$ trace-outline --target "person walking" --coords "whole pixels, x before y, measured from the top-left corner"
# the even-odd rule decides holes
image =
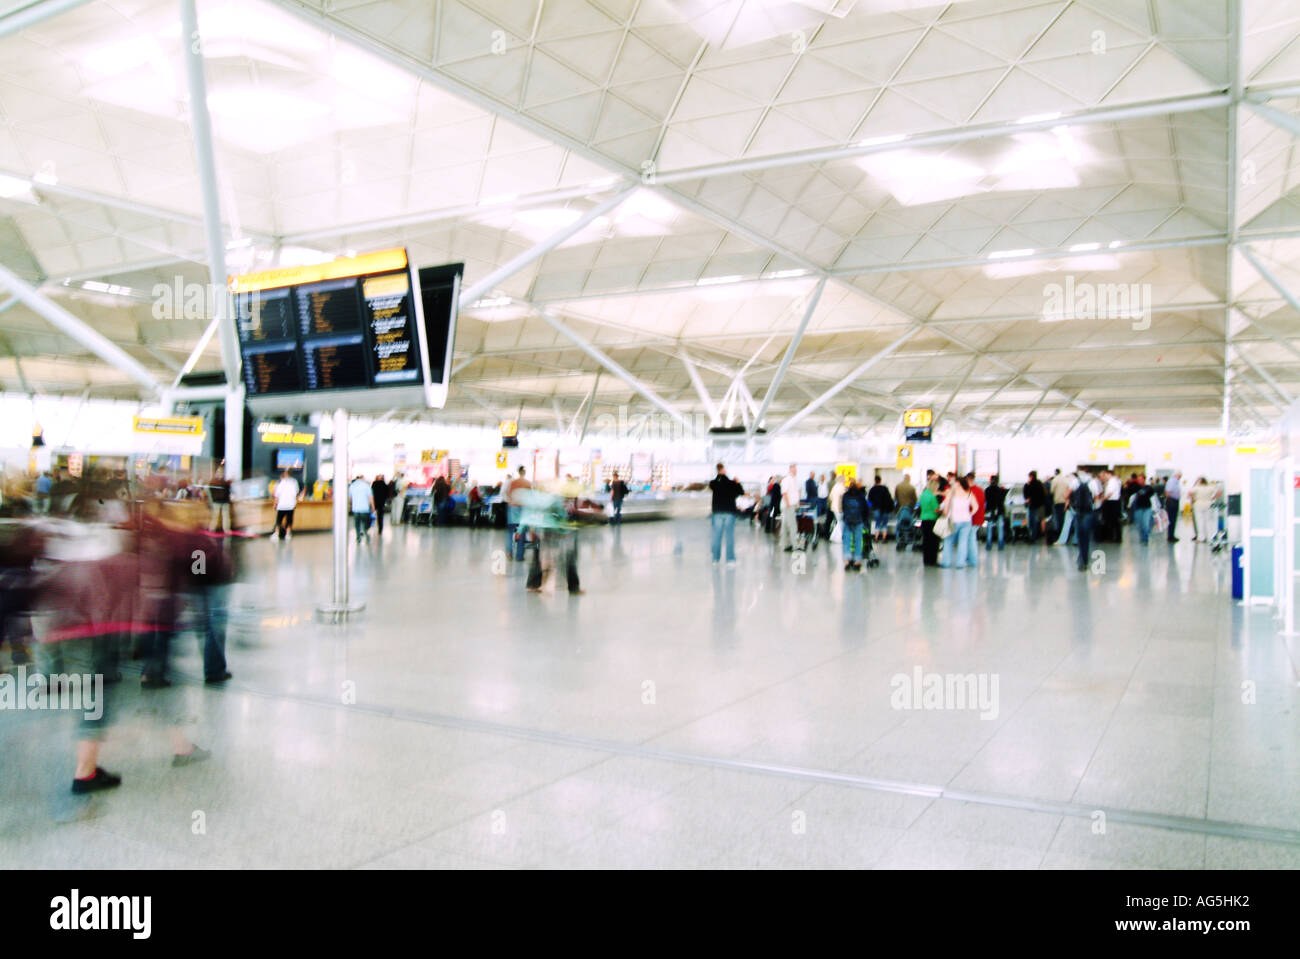
[[[520,466],[516,477],[511,480],[506,490],[507,518],[506,534],[507,538],[507,556],[517,561],[523,561],[527,529],[519,524],[522,510],[522,501],[521,492],[532,488],[532,484],[527,480],[525,467]]]
[[[780,541],[786,553],[795,550],[797,531],[797,509],[800,502],[800,485],[797,475],[797,464],[791,464],[788,473],[780,482],[779,488],[780,498]]]
[[[828,512],[829,516],[827,532],[828,539],[836,526],[842,524],[842,500],[847,488],[845,477],[836,473],[828,500]]]
[[[1050,494],[1052,502],[1054,536],[1052,545],[1064,545],[1066,538],[1066,524],[1065,515],[1068,509],[1069,497],[1072,489],[1071,476],[1058,469],[1050,484]]]
[[[610,522],[612,526],[621,524],[623,504],[628,492],[628,488],[625,482],[620,478],[619,474],[616,470],[612,475],[612,480],[610,485],[611,501],[613,512]]]
[[[874,483],[868,495],[868,501],[872,511],[874,522],[874,530],[872,534],[875,541],[884,543],[888,534],[888,522],[894,511],[894,500],[889,490],[884,484],[881,476],[877,474],[874,478]]]
[[[1077,566],[1081,572],[1088,569],[1092,539],[1092,534],[1096,519],[1096,505],[1100,500],[1102,489],[1100,481],[1081,469],[1076,475],[1077,484],[1071,499],[1078,546]]]
[[[290,471],[286,469],[275,486],[274,497],[276,508],[276,523],[271,535],[275,536],[278,532],[278,537],[282,541],[292,537],[292,530],[295,507],[303,494],[299,484]]]
[[[718,565],[722,558],[722,545],[725,538],[726,550],[726,561],[728,566],[735,566],[735,529],[737,513],[736,500],[744,491],[740,483],[726,475],[724,463],[717,463],[716,474],[709,484],[712,495],[711,530],[711,548],[713,565]]]
[[[1040,538],[1044,516],[1044,508],[1046,501],[1046,491],[1044,485],[1039,479],[1036,471],[1030,471],[1023,492],[1028,514],[1030,542],[1035,542]]]
[[[1134,523],[1138,531],[1141,545],[1148,546],[1152,524],[1152,512],[1155,489],[1148,483],[1145,474],[1138,474],[1130,498],[1130,508]]]
[[[356,540],[359,544],[365,537],[368,541],[371,515],[376,509],[371,486],[367,483],[362,475],[358,474],[348,487],[348,493],[350,504],[350,509],[353,517],[356,536]]]
[[[816,505],[818,494],[818,485],[814,471],[811,470],[804,485],[804,498],[807,503],[811,505]]]
[[[902,552],[913,540],[915,514],[918,498],[915,488],[910,481],[910,474],[904,474],[902,481],[896,485],[894,492],[894,502],[897,513],[895,532],[897,544],[896,549]]]
[[[977,485],[975,472],[971,471],[966,475],[967,487],[975,503],[971,521],[971,532],[968,542],[967,565],[971,567],[977,567],[979,546],[978,541],[978,531],[984,525],[986,517],[986,502],[984,490]]]
[[[862,568],[864,527],[869,514],[868,497],[863,488],[854,479],[850,479],[841,501],[841,509],[843,521],[842,545],[846,571],[858,571]]]
[[[1163,501],[1168,520],[1166,534],[1168,543],[1172,544],[1180,541],[1175,532],[1179,515],[1181,494],[1181,472],[1174,472],[1166,481]]]
[[[1105,540],[1119,544],[1122,540],[1122,512],[1121,505],[1122,485],[1118,476],[1112,471],[1103,471],[1104,482],[1103,486],[1101,522]]]
[[[1075,518],[1072,503],[1072,498],[1079,481],[1075,473],[1065,474],[1066,494],[1061,526],[1056,538],[1052,545],[1062,547],[1068,547],[1074,535],[1075,526],[1074,522]]]
[[[919,507],[922,531],[923,566],[933,567],[938,565],[939,540],[934,531],[935,524],[939,516],[940,505],[938,493],[939,479],[937,474],[931,477],[919,498]]]
[[[1192,509],[1194,524],[1194,542],[1208,542],[1214,534],[1210,531],[1210,518],[1211,507],[1215,494],[1214,488],[1210,485],[1205,477],[1201,476],[1189,491],[1189,498]]]
[[[382,474],[376,476],[371,485],[371,491],[378,537],[382,537],[391,489],[390,485]]]
[[[944,549],[949,559],[940,561],[940,565],[949,568],[965,568],[971,551],[969,541],[973,533],[972,520],[976,506],[976,502],[970,490],[970,484],[966,477],[956,477],[945,499],[941,511],[949,520],[952,525],[952,531],[944,543]]]
[[[208,487],[209,511],[209,530],[227,533],[232,532],[231,519],[230,498],[231,482],[225,477],[223,465],[218,465],[209,481]]]
[[[537,532],[541,538],[535,551],[526,584],[527,591],[539,594],[542,590],[544,575],[541,555],[544,546],[553,555],[555,567],[564,566],[568,591],[572,595],[582,595],[578,572],[577,523],[569,517],[566,499],[558,494],[531,487],[520,492],[521,509],[520,524]]]
[[[991,552],[996,538],[999,551],[1003,551],[1005,546],[1006,511],[1005,506],[1008,490],[1001,486],[998,474],[993,474],[984,493],[986,529],[986,550]]]

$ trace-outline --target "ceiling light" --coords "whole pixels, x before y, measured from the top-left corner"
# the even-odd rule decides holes
[[[1070,252],[1082,252],[1100,249],[1101,244],[1096,242],[1090,243],[1083,243],[1072,245],[1069,249]]]
[[[1014,249],[1012,250],[1005,250],[992,252],[987,255],[989,260],[1006,258],[1021,257],[1032,255],[1036,251],[1032,249]]]
[[[783,279],[788,278],[801,277],[809,275],[810,271],[805,269],[793,269],[773,272],[762,275],[765,279]]]
[[[952,156],[902,149],[857,158],[855,162],[905,206],[918,205],[965,196],[983,191],[980,183],[986,172],[977,166]]]
[[[484,309],[504,306],[508,306],[512,303],[512,299],[507,296],[500,296],[496,297],[479,299],[470,305],[468,309]]]
[[[16,177],[0,174],[0,198],[17,200],[32,203],[39,202],[32,190],[32,181]]]
[[[571,225],[583,216],[579,210],[563,208],[539,208],[519,211],[515,215],[515,220],[526,226],[551,231],[556,231]]]
[[[1024,116],[1014,121],[1015,124],[1025,124],[1045,122],[1058,119],[1063,115],[1059,112],[1054,112],[1050,113],[1038,114]]]
[[[1082,182],[1075,166],[1080,156],[1079,149],[1067,132],[1059,136],[1053,133],[1030,133],[1015,135],[1015,147],[1002,157],[992,172],[998,179],[991,189],[1005,191],[1050,189],[1076,187]]]
[[[709,277],[701,278],[696,281],[696,286],[705,286],[743,282],[746,278],[739,275],[731,275],[729,276]]]

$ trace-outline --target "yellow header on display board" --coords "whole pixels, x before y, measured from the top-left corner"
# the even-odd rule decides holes
[[[1223,438],[1198,438],[1194,444],[1199,447],[1221,447],[1227,444]]]
[[[1091,442],[1091,449],[1131,449],[1131,441],[1126,439],[1112,439],[1110,440],[1095,440]]]
[[[229,277],[228,282],[231,293],[238,293],[292,286],[322,281],[404,269],[408,263],[406,250],[402,247],[350,257],[340,258],[326,263],[270,270]]]
[[[197,416],[173,417],[160,417],[134,416],[133,421],[133,432],[199,437],[204,435],[204,422],[202,418]]]
[[[903,417],[903,423],[905,427],[912,428],[924,428],[932,426],[933,420],[933,413],[931,408],[916,408],[905,410]]]
[[[845,479],[856,479],[857,475],[857,465],[852,463],[845,463],[843,464],[837,464],[834,469],[835,474]]]

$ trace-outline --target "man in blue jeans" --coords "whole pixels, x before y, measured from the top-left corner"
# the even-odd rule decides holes
[[[1151,531],[1153,515],[1153,501],[1155,497],[1155,491],[1144,474],[1139,476],[1130,501],[1130,505],[1134,522],[1138,529],[1141,545],[1148,545]]]
[[[531,488],[531,483],[527,480],[525,467],[518,467],[518,476],[510,481],[505,490],[505,497],[507,505],[507,556],[523,562],[525,541],[527,529],[520,525],[521,506],[516,496],[517,491]]]
[[[726,561],[729,566],[736,564],[735,555],[734,534],[737,514],[736,505],[737,497],[743,493],[742,485],[726,475],[724,464],[717,463],[717,474],[709,485],[712,492],[711,539],[712,560],[715,566],[721,562],[722,544],[725,536],[726,548]]]

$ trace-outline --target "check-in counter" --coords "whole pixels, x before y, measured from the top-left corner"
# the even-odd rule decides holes
[[[232,524],[237,530],[257,534],[269,534],[275,526],[276,508],[272,498],[235,501],[232,505]],[[293,523],[294,532],[326,531],[332,529],[333,519],[333,508],[332,499],[300,501],[295,508]]]

